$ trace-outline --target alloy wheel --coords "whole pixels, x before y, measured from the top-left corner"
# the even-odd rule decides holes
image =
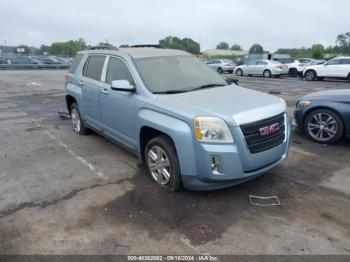
[[[78,133],[80,132],[81,128],[81,122],[80,117],[78,112],[74,107],[71,112],[71,117],[73,126],[73,130]]]
[[[337,134],[337,130],[338,128],[337,121],[330,114],[326,113],[315,113],[309,120],[307,124],[307,128],[309,133],[312,138],[321,142],[325,142],[331,140]]]
[[[169,183],[171,175],[170,164],[169,158],[164,150],[159,146],[156,145],[154,146],[148,150],[147,154],[147,158],[149,170],[152,176],[152,177],[158,184],[165,185]]]
[[[306,80],[311,81],[315,79],[315,73],[313,71],[310,71],[306,72],[305,76]]]

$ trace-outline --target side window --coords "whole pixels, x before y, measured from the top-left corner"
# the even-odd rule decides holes
[[[350,65],[350,58],[346,58],[348,59],[342,59],[340,60],[340,64]]]
[[[91,56],[89,56],[85,65],[84,66],[83,75],[86,77],[99,81],[101,81],[101,75],[103,67],[105,60],[105,56],[93,55]]]
[[[333,59],[335,60],[331,60],[326,63],[326,65],[337,65],[339,63],[339,59]]]
[[[78,56],[77,54],[68,72],[72,74],[74,74],[83,57],[83,55],[82,54],[78,54]]]
[[[111,57],[107,68],[106,77],[106,83],[111,84],[112,81],[117,80],[128,80],[131,85],[134,85],[134,81],[131,74],[129,70],[125,64],[122,60],[117,58]]]

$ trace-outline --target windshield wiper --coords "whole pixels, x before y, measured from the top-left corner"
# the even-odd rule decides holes
[[[193,91],[207,88],[217,87],[222,86],[227,86],[224,84],[205,84],[207,85],[202,85],[198,87],[192,89],[189,91]]]
[[[154,94],[176,94],[181,93],[188,92],[188,90],[168,90],[164,91],[158,91],[152,93]]]

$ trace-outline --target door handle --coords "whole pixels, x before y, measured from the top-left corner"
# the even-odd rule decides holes
[[[102,93],[106,95],[108,94],[107,88],[105,88],[101,90],[101,94]]]
[[[80,87],[81,86],[85,85],[84,84],[84,83],[81,79],[79,82]]]

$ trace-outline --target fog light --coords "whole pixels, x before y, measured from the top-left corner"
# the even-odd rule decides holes
[[[221,157],[216,155],[212,155],[211,158],[211,165],[212,173],[215,175],[221,175],[222,168],[221,167]]]

